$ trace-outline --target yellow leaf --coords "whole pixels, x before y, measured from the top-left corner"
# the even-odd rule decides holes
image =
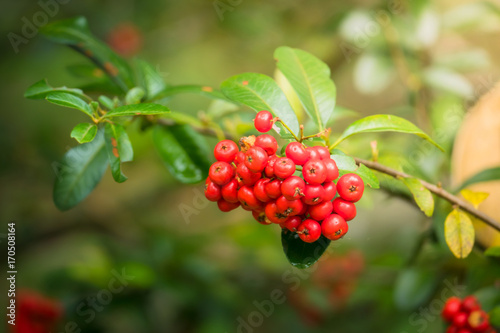
[[[466,189],[463,190],[459,192],[464,198],[464,199],[468,201],[477,209],[480,203],[482,203],[489,195],[489,193],[483,192],[476,192]]]
[[[444,229],[446,242],[448,245],[452,253],[458,258],[466,258],[472,250],[474,244],[475,232],[471,220],[467,214],[458,209],[454,209],[447,217],[445,221],[445,227]]]
[[[434,200],[430,191],[424,187],[418,179],[414,178],[402,178],[401,180],[408,188],[411,192],[418,206],[428,217],[432,216],[434,209]]]

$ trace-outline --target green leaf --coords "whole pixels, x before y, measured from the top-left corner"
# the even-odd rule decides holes
[[[489,317],[491,325],[492,325],[497,328],[500,328],[500,306],[496,306],[494,309],[489,312]]]
[[[86,143],[92,141],[96,135],[97,131],[97,127],[95,124],[85,123],[80,123],[74,127],[71,133],[71,137],[76,139],[79,143]]]
[[[334,110],[336,99],[336,87],[330,77],[331,74],[330,69],[325,63],[309,53],[299,49],[295,49],[288,47],[280,47],[275,50],[274,56],[277,61],[277,66],[287,79],[297,94],[305,110],[315,123],[320,131],[324,129]]]
[[[430,191],[424,187],[418,179],[414,178],[401,178],[400,180],[406,185],[411,192],[418,206],[425,214],[425,215],[429,217],[433,215],[434,207],[434,200],[432,195]]]
[[[136,60],[136,66],[139,73],[139,77],[141,81],[141,85],[145,88],[146,92],[147,100],[151,101],[157,98],[157,96],[163,92],[167,87],[163,78],[153,66],[147,62],[142,60]]]
[[[360,176],[366,185],[372,188],[376,189],[380,187],[379,181],[371,169],[362,164],[358,166],[353,158],[344,154],[340,154],[338,150],[335,150],[333,155],[330,156],[336,163],[339,170],[339,175],[341,176],[348,173],[355,173]]]
[[[121,183],[128,179],[121,171],[121,163],[132,161],[133,157],[133,149],[131,143],[123,126],[118,124],[106,123],[105,128],[105,143],[109,161],[113,177],[116,182]]]
[[[439,277],[433,270],[416,267],[411,267],[401,271],[396,280],[394,290],[394,294],[395,302],[399,309],[406,311],[412,310],[426,303],[432,296],[438,284]]]
[[[76,77],[80,78],[91,79],[101,79],[106,78],[106,75],[104,71],[93,64],[77,64],[73,65],[67,66],[67,70],[73,75]]]
[[[138,87],[134,87],[128,91],[125,97],[125,100],[126,104],[136,104],[140,103],[142,98],[144,97],[146,92],[142,88]]]
[[[444,150],[425,133],[413,124],[405,119],[392,115],[372,115],[356,121],[349,125],[343,133],[332,146],[334,147],[344,140],[353,135],[361,133],[376,132],[382,132],[387,131],[407,133],[416,135],[428,141],[441,150]]]
[[[35,83],[28,88],[24,94],[24,97],[30,99],[45,99],[49,93],[60,92],[69,93],[81,98],[88,98],[84,94],[82,90],[78,89],[64,87],[59,87],[55,88],[49,85],[45,79]]]
[[[46,100],[54,104],[59,105],[64,107],[73,108],[79,110],[83,112],[92,118],[93,118],[93,111],[89,104],[88,104],[82,99],[72,94],[64,92],[54,92],[46,95]]]
[[[54,187],[53,197],[55,205],[62,211],[67,210],[73,207],[83,200],[95,187],[98,184],[107,168],[108,160],[105,148],[103,130],[99,130],[93,141],[79,145],[69,150],[64,156],[57,169],[57,176]]]
[[[211,164],[208,158],[211,154],[210,148],[208,146],[205,139],[196,132],[188,125],[161,126],[157,125],[153,132],[153,138],[156,149],[162,160],[172,176],[181,182],[191,184],[201,182],[208,174],[208,170]]]
[[[229,99],[247,106],[258,112],[264,110],[270,111],[273,115],[279,117],[291,130],[297,136],[299,132],[299,124],[296,116],[285,95],[274,80],[266,75],[255,73],[245,73],[231,77],[221,84],[221,90]],[[281,136],[287,131],[279,125]]]
[[[98,100],[106,109],[110,110],[116,107],[113,101],[109,97],[102,95],[100,96],[99,96]]]
[[[227,98],[219,91],[209,86],[195,85],[179,85],[177,86],[169,86],[162,91],[158,93],[155,99],[158,99],[168,97],[179,94],[188,93],[196,94],[214,99],[218,99],[227,100]]]
[[[471,220],[467,214],[458,209],[454,209],[447,217],[445,221],[445,236],[446,242],[454,255],[458,258],[466,258],[472,250],[474,243],[475,232]]]
[[[486,256],[500,257],[500,246],[496,246],[494,247],[489,247],[484,253],[485,257]]]
[[[293,266],[300,269],[304,269],[309,267],[319,260],[319,259],[328,247],[331,241],[323,236],[321,236],[319,240],[313,243],[307,243],[301,240],[298,234],[283,228],[281,235],[282,244],[284,252],[288,260],[291,264]]]
[[[57,43],[69,46],[87,57],[108,74],[116,85],[117,85],[124,91],[126,91],[134,86],[133,74],[129,66],[126,61],[116,54],[104,43],[93,36],[84,17],[75,18],[57,21],[46,25],[40,28],[40,32],[49,39]]]
[[[496,180],[500,180],[500,167],[493,167],[495,168],[491,168],[483,170],[468,179],[462,183],[456,192],[457,192],[473,184],[484,182],[492,181]]]
[[[170,112],[170,110],[165,106],[159,104],[149,103],[140,103],[142,104],[125,105],[111,110],[104,115],[105,118],[124,116],[149,115],[158,115]]]

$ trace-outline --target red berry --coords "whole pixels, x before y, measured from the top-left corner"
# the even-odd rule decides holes
[[[453,326],[460,327],[458,328],[465,327],[467,324],[468,318],[468,314],[464,312],[458,312],[453,318],[452,322]]]
[[[467,328],[461,328],[457,330],[457,333],[473,333],[473,331],[472,331]]]
[[[311,184],[321,184],[325,181],[326,177],[326,167],[322,160],[309,160],[303,167],[302,173],[305,181]]]
[[[321,234],[321,227],[319,223],[313,219],[306,219],[301,223],[297,229],[299,236],[303,241],[308,243],[312,243],[316,241],[320,238]]]
[[[282,212],[284,215],[289,216],[294,216],[299,214],[302,210],[304,205],[300,199],[298,200],[287,200],[283,195],[276,200],[276,205],[278,209],[278,211]]]
[[[321,160],[325,160],[325,161],[330,159],[330,153],[327,147],[320,146],[317,146],[313,147],[317,152]]]
[[[281,191],[284,197],[289,200],[300,199],[304,194],[305,187],[306,185],[303,179],[297,176],[290,176],[283,181],[281,185]]]
[[[318,221],[324,220],[326,218],[332,213],[333,209],[333,205],[331,201],[324,201],[316,205],[312,206],[309,207],[308,212],[311,218]]]
[[[232,180],[221,188],[221,194],[223,199],[231,203],[235,203],[238,202],[238,194],[237,196],[238,190],[238,183],[236,179],[232,179]]]
[[[356,208],[354,204],[354,203],[345,200],[339,197],[334,200],[333,201],[333,209],[335,213],[341,216],[347,221],[353,220],[356,215]]]
[[[229,140],[222,140],[224,141],[221,141],[215,146],[214,151],[214,155],[217,160],[229,163],[233,162],[236,156],[239,151],[238,146],[233,141]]]
[[[351,173],[343,175],[338,181],[337,184],[337,189],[339,196],[345,200],[353,202],[357,202],[362,197],[364,189],[364,181],[356,174]]]
[[[264,135],[257,136],[255,142],[255,146],[260,147],[264,149],[268,155],[272,155],[276,153],[278,146],[276,139],[272,136],[267,134],[262,134]]]
[[[472,295],[468,295],[470,296],[466,296],[462,301],[462,310],[468,313],[473,312],[471,311],[479,310],[480,308],[480,306],[478,302],[476,297]]]
[[[276,161],[279,158],[275,155],[270,155],[272,156],[269,156],[267,165],[264,172],[265,172],[265,174],[268,178],[272,178],[275,176],[274,173],[274,165]]]
[[[248,167],[244,164],[246,163],[239,163],[236,169],[236,173],[241,179],[244,185],[252,186],[253,185],[262,177],[262,175],[259,171],[259,173],[255,173],[248,169]]]
[[[455,316],[456,315],[458,314],[461,308],[461,300],[457,297],[450,297],[446,302],[443,308],[441,315],[446,321],[451,322]]]
[[[490,326],[489,320],[489,316],[485,311],[481,310],[473,310],[468,317],[468,323],[471,328],[476,332],[483,332],[487,330]],[[464,303],[462,304],[465,304],[465,300],[464,298]]]
[[[334,160],[330,159],[326,159],[322,161],[324,162],[326,169],[326,177],[325,181],[330,182],[328,181],[333,181],[338,178],[339,174],[339,171],[337,166]]]
[[[218,185],[222,186],[226,184],[233,178],[234,178],[234,170],[232,166],[226,162],[218,161],[214,163],[210,166],[209,172],[209,176],[212,181]]]
[[[321,227],[322,227],[322,234],[327,238],[331,240],[337,240],[347,233],[348,229],[348,224],[341,216],[336,214],[332,214],[323,220]]]
[[[314,184],[306,184],[305,187],[304,191],[304,195],[302,199],[304,203],[310,205],[314,205],[318,204],[324,200],[325,194],[325,190],[322,185]]]
[[[235,203],[231,203],[224,200],[225,199],[221,199],[217,201],[218,208],[223,212],[228,212],[235,209],[240,206],[240,204],[239,202]]]
[[[306,150],[309,156],[308,160],[320,160],[321,158],[321,157],[318,151],[315,147],[307,147]]]
[[[254,125],[256,129],[260,132],[267,132],[272,129],[273,121],[273,115],[268,111],[261,111],[259,112],[258,112],[254,120]]]
[[[323,185],[323,186],[325,193],[323,199],[323,200],[327,201],[331,201],[335,196],[337,192],[335,183],[331,182],[325,182]]]
[[[272,223],[279,224],[286,222],[288,220],[288,216],[284,215],[283,213],[279,211],[275,202],[269,202],[265,207],[265,214],[266,216]]]
[[[216,184],[208,177],[207,177],[205,185],[205,194],[206,198],[210,201],[218,201],[221,197],[221,188]]]
[[[454,326],[449,326],[447,330],[446,329],[446,333],[457,333],[459,332],[459,328],[458,328]]]
[[[266,190],[268,196],[273,199],[276,199],[282,195],[281,191],[281,187],[282,181],[277,179],[271,181],[265,185],[265,192]]]
[[[295,164],[291,159],[284,157],[282,157],[277,159],[274,165],[274,174],[279,178],[284,179],[291,176],[295,171]]]
[[[296,232],[297,230],[297,229],[302,222],[302,221],[301,217],[297,216],[292,216],[286,222],[285,221],[283,226],[289,230],[289,231]]]
[[[245,159],[245,157],[246,157],[244,152],[240,151],[236,154],[234,161],[236,165],[241,164],[239,163],[244,163]]]
[[[293,142],[289,144],[288,144],[285,150],[286,157],[290,158],[296,165],[304,165],[307,161],[309,158],[309,153],[306,149],[301,143],[297,142]]]
[[[260,212],[252,211],[252,214],[255,220],[261,224],[266,225],[267,225],[271,224],[271,220],[270,222],[266,217],[266,216],[264,212]]]
[[[238,190],[238,199],[242,206],[245,210],[259,210],[261,207],[261,203],[257,198],[254,193],[251,187],[245,185]]]
[[[265,178],[261,178],[255,183],[254,188],[253,190],[255,195],[258,199],[259,200],[263,202],[268,202],[272,200],[268,195],[266,190],[265,189],[265,185],[269,183],[271,179]]]
[[[262,172],[265,168],[267,164],[268,160],[268,155],[264,149],[260,147],[252,146],[254,147],[249,148],[245,155],[245,159],[244,163],[248,168],[251,171],[255,173]]]

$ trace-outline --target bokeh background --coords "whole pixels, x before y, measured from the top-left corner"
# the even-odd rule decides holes
[[[368,189],[347,236],[330,247],[326,256],[312,270],[300,271],[291,268],[282,252],[278,228],[262,226],[240,210],[224,214],[203,200],[202,185],[184,186],[171,177],[152,148],[151,133],[130,132],[136,159],[123,167],[130,180],[117,185],[108,172],[93,194],[71,211],[58,212],[51,199],[57,161],[76,142],[68,136],[72,127],[85,119],[77,112],[22,97],[27,87],[45,77],[54,86],[78,87],[87,83],[66,68],[86,62],[81,56],[36,35],[15,52],[7,37],[10,32],[21,34],[23,16],[29,20],[43,8],[36,1],[4,1],[0,15],[1,46],[0,199],[0,221],[17,221],[17,245],[18,287],[33,297],[37,293],[54,300],[63,311],[53,331],[98,332],[355,332],[445,332],[438,313],[446,297],[474,293],[490,308],[500,301],[499,262],[484,257],[480,250],[498,241],[498,236],[486,228],[481,243],[466,260],[455,260],[438,232],[450,207],[438,201],[434,219],[427,219],[404,193],[391,186],[391,191]],[[216,87],[228,77],[243,72],[259,72],[274,76],[273,49],[283,45],[305,49],[330,65],[337,88],[339,111],[331,126],[336,134],[357,117],[378,113],[391,113],[414,121],[447,149],[445,155],[412,137],[394,134],[360,136],[341,145],[342,150],[361,157],[371,156],[370,141],[377,140],[381,162],[401,165],[404,156],[404,168],[425,179],[452,189],[473,172],[500,165],[498,97],[485,101],[478,121],[469,125],[467,134],[481,136],[482,154],[466,139],[460,141],[460,156],[452,156],[456,136],[468,111],[483,94],[495,86],[500,74],[500,2],[456,0],[338,1],[230,0],[210,1],[66,1],[48,21],[84,15],[94,33],[127,58],[139,57],[153,63],[169,84],[201,84]],[[207,98],[185,95],[168,100],[170,109],[195,115],[214,106]],[[500,218],[494,195],[500,193],[498,181],[488,184],[490,213]],[[120,291],[109,293],[109,283],[124,271],[134,279],[125,280]],[[227,121],[250,120],[252,113],[242,110]],[[286,300],[269,308],[269,302],[277,292]],[[7,226],[0,231],[3,250]],[[192,214],[187,217],[181,213],[187,207]],[[107,301],[92,305],[95,298]],[[459,168],[470,161],[471,168]]]

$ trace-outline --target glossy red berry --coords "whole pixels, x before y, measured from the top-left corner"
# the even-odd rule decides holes
[[[273,123],[273,115],[268,111],[263,110],[265,111],[262,111],[258,112],[254,120],[254,125],[256,129],[260,132],[267,132],[272,129]]]
[[[315,147],[310,147],[306,148],[306,149],[309,156],[308,160],[321,160],[321,157],[318,151]]]
[[[275,177],[274,172],[274,165],[276,161],[279,158],[275,155],[270,155],[272,156],[269,156],[267,165],[264,171],[266,177],[271,178]]]
[[[461,300],[457,297],[450,297],[446,302],[444,306],[441,314],[443,318],[444,319],[449,322],[451,322],[455,316],[456,315],[460,312],[461,308]]]
[[[268,202],[272,200],[268,195],[266,189],[265,190],[265,185],[269,183],[271,179],[265,178],[261,178],[255,183],[253,191],[258,200],[264,202]]]
[[[208,177],[207,177],[205,185],[205,196],[209,201],[213,201],[213,202],[217,201],[222,198],[221,197],[221,188],[216,184]]]
[[[235,142],[234,142],[230,140],[223,140],[218,143],[217,144],[214,149],[214,155],[217,160],[229,163],[233,162],[236,156],[239,151],[238,147]]]
[[[282,157],[277,159],[274,165],[274,174],[279,178],[284,179],[291,176],[295,171],[296,166],[294,162],[290,159],[285,157]]]
[[[483,310],[477,309],[479,310],[476,310],[472,311],[468,317],[468,325],[476,332],[483,332],[487,330],[490,326],[489,315]]]
[[[320,203],[324,200],[325,194],[325,190],[323,186],[318,184],[306,184],[305,187],[304,191],[304,195],[302,199],[305,204],[312,205],[316,205]]]
[[[265,212],[260,212],[252,211],[252,215],[256,221],[260,223],[260,224],[267,225],[271,224],[272,222],[268,220],[265,214]]]
[[[257,198],[254,193],[252,188],[248,186],[245,185],[238,190],[238,199],[242,206],[245,210],[259,210],[261,207],[261,203]]]
[[[294,216],[299,214],[303,209],[304,205],[300,199],[296,200],[287,200],[283,195],[276,200],[276,205],[278,209],[278,211],[282,212],[284,215],[289,216]]]
[[[284,222],[283,227],[286,228],[290,231],[295,232],[297,231],[297,229],[302,222],[302,220],[300,216],[292,216]]]
[[[254,146],[247,150],[244,163],[248,168],[251,171],[255,173],[262,172],[265,168],[268,162],[268,155],[264,149],[260,147]]]
[[[240,163],[236,168],[236,173],[241,179],[244,185],[251,186],[255,184],[262,176],[261,172],[257,173],[253,172],[244,164],[246,163]]]
[[[238,194],[238,184],[237,180],[233,178],[230,182],[223,186],[222,185],[221,192],[222,198],[226,201],[231,202],[229,203],[234,203],[239,202],[237,192]]]
[[[214,163],[210,166],[209,172],[209,176],[212,181],[218,185],[222,186],[226,184],[233,178],[234,178],[234,170],[232,166],[226,162],[218,161]]]
[[[246,157],[244,152],[240,151],[236,154],[234,161],[235,164],[237,165],[241,163],[244,163],[245,159],[245,157]]]
[[[334,200],[333,201],[333,211],[337,214],[341,216],[347,221],[353,220],[356,215],[356,208],[354,203],[345,200],[339,197]]]
[[[320,238],[321,234],[321,226],[318,222],[313,219],[306,219],[301,223],[297,229],[297,233],[299,233],[299,237],[305,242],[310,243],[312,243],[316,241]]]
[[[291,200],[300,199],[304,194],[305,187],[306,185],[303,179],[297,176],[290,176],[283,181],[281,185],[281,191],[283,195],[286,199]]]
[[[293,142],[289,144],[288,144],[285,150],[286,157],[291,159],[296,165],[304,165],[307,161],[309,158],[309,153],[306,149],[301,143],[297,142]]]
[[[321,221],[328,217],[332,213],[333,209],[333,205],[331,201],[324,201],[316,205],[312,206],[309,207],[308,212],[311,218],[318,221]]]
[[[282,181],[277,179],[275,179],[265,185],[265,190],[267,193],[267,195],[273,199],[276,199],[282,195],[281,191],[281,187]]]
[[[335,196],[337,192],[335,183],[331,182],[326,182],[323,184],[324,192],[325,192],[323,200],[327,201],[331,201]]]
[[[326,177],[325,181],[328,182],[329,182],[333,181],[339,177],[339,171],[335,161],[331,159],[326,159],[322,161],[324,162],[326,169]]]
[[[452,322],[453,326],[461,328],[466,326],[467,324],[468,318],[468,314],[464,312],[458,312],[453,318]]]
[[[289,217],[279,211],[275,202],[269,202],[265,207],[265,214],[268,219],[273,223],[277,224],[281,224],[287,221]]]
[[[326,177],[326,168],[324,162],[318,159],[316,160],[309,160],[303,167],[302,173],[305,181],[311,184],[321,184],[325,181]]]
[[[228,212],[233,210],[239,207],[240,205],[240,203],[239,202],[235,203],[231,203],[224,200],[225,199],[221,199],[217,201],[218,208],[223,212]]]
[[[459,331],[460,329],[454,326],[449,326],[446,331],[446,333],[459,333]]]
[[[266,134],[262,134],[264,135],[257,136],[255,142],[255,146],[263,148],[269,156],[275,154],[278,148],[278,145],[276,140],[273,136]]]
[[[480,306],[476,297],[472,295],[468,295],[470,296],[466,296],[462,301],[462,310],[468,313],[473,312],[471,311],[479,310],[480,308]]]
[[[323,160],[329,160],[330,158],[330,153],[327,147],[320,146],[316,146],[314,147],[318,154],[320,159]]]
[[[362,197],[364,189],[364,181],[356,174],[351,173],[343,175],[338,181],[337,184],[337,189],[339,196],[345,200],[353,202],[357,202]]]
[[[348,229],[348,224],[341,216],[336,214],[332,214],[323,220],[321,227],[322,227],[322,234],[327,238],[331,240],[337,240],[347,233]]]

